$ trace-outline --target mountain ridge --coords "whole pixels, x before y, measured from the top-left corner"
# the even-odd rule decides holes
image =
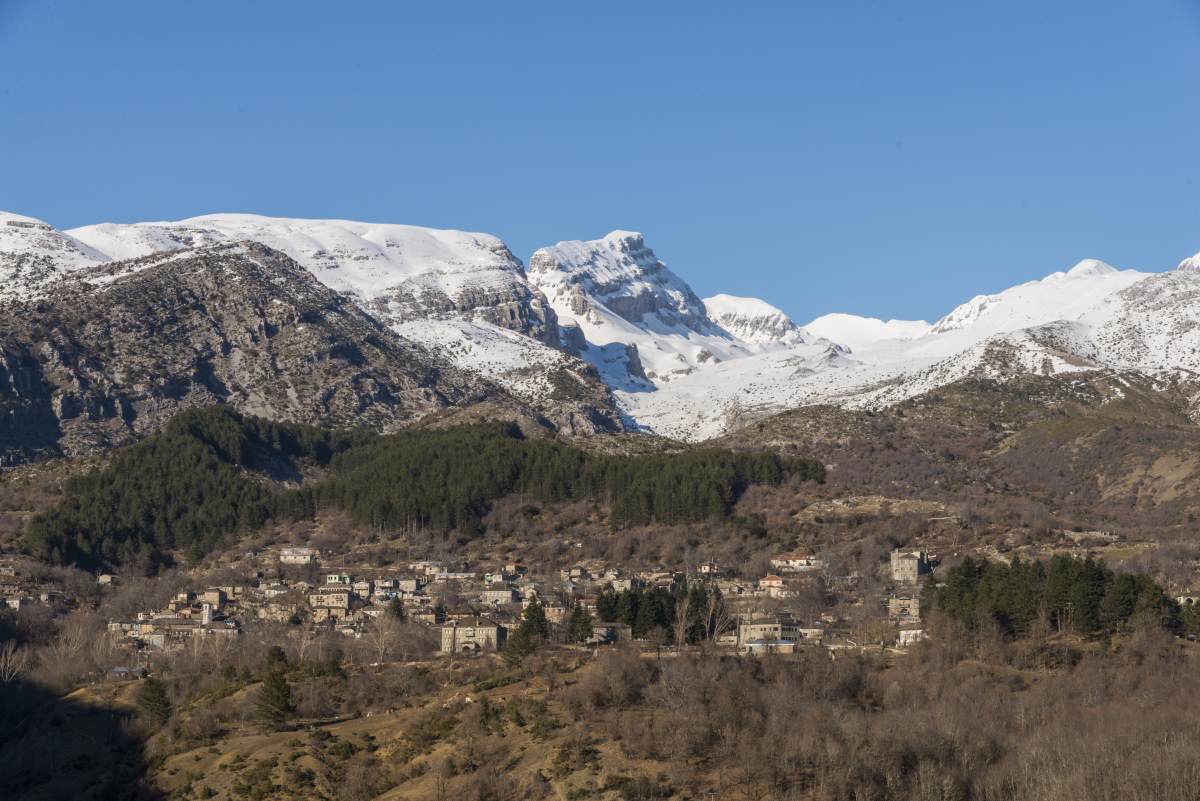
[[[1200,316],[1191,310],[1200,294],[1200,255],[1183,260],[1175,271],[1154,273],[1120,270],[1096,258],[992,294],[979,294],[935,321],[878,320],[845,314],[826,314],[801,327],[768,301],[717,293],[704,300],[653,251],[641,233],[617,230],[595,240],[567,240],[534,251],[527,268],[499,238],[486,234],[389,224],[218,214],[165,223],[103,224],[59,231],[37,219],[0,214],[0,261],[6,298],[33,299],[74,273],[126,257],[249,240],[286,254],[320,282],[441,365],[487,383],[519,401],[546,410],[572,397],[592,410],[565,427],[585,433],[619,426],[689,440],[708,439],[782,410],[824,402],[856,409],[891,405],[968,376],[1062,375],[1087,371],[1200,372]]]

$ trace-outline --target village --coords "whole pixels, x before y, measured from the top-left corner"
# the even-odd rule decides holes
[[[346,564],[346,557],[305,546],[280,546],[250,555],[254,569],[242,582],[188,588],[175,594],[164,606],[105,621],[111,642],[125,657],[122,672],[150,666],[156,654],[166,654],[212,638],[236,638],[251,626],[267,622],[286,626],[291,637],[310,637],[332,633],[356,640],[380,640],[399,621],[425,626],[436,651],[445,656],[467,656],[500,650],[530,604],[538,603],[549,624],[562,631],[574,615],[584,614],[586,633],[568,639],[579,646],[598,647],[631,641],[658,648],[685,645],[671,619],[642,625],[641,631],[610,608],[624,593],[675,593],[682,587],[702,587],[710,601],[703,613],[711,645],[734,654],[792,653],[801,648],[905,648],[922,638],[920,590],[938,561],[921,550],[894,550],[886,567],[887,592],[868,605],[858,591],[859,575],[833,575],[819,556],[803,553],[783,553],[770,558],[772,572],[750,581],[711,561],[681,569],[616,567],[593,560],[544,574],[518,561],[472,566],[429,560],[414,561],[392,569]],[[0,563],[0,597],[12,614],[38,607],[63,611],[80,605],[66,588],[44,580],[32,581],[12,558]],[[122,584],[119,576],[102,572],[95,578],[101,596]]]

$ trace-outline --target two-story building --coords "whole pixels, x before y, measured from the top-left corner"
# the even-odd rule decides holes
[[[504,626],[485,618],[476,617],[450,621],[441,627],[441,652],[445,654],[477,653],[502,649],[506,641],[507,630]]]

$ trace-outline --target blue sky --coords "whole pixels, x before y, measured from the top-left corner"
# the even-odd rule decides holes
[[[1200,249],[1200,0],[969,3],[955,2],[627,3],[311,2],[93,2],[0,0],[0,207],[69,227],[92,222],[168,219],[220,211],[374,220],[479,230],[501,235],[519,256],[560,239],[595,238],[615,228],[642,230],[659,255],[703,295],[719,291],[766,297],[802,322],[825,311],[933,319],[965,299],[1096,257],[1126,268],[1166,269]]]

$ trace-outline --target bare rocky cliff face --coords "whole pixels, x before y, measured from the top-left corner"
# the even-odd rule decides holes
[[[159,427],[184,407],[226,402],[243,411],[273,418],[339,427],[362,426],[389,430],[452,407],[467,408],[478,405],[550,427],[562,424],[575,434],[620,427],[607,393],[572,387],[568,397],[535,409],[478,375],[470,375],[395,332],[281,252],[254,242],[240,242],[83,267],[43,287],[36,297],[0,303],[0,461],[7,464],[46,455],[79,455],[122,444]]]

